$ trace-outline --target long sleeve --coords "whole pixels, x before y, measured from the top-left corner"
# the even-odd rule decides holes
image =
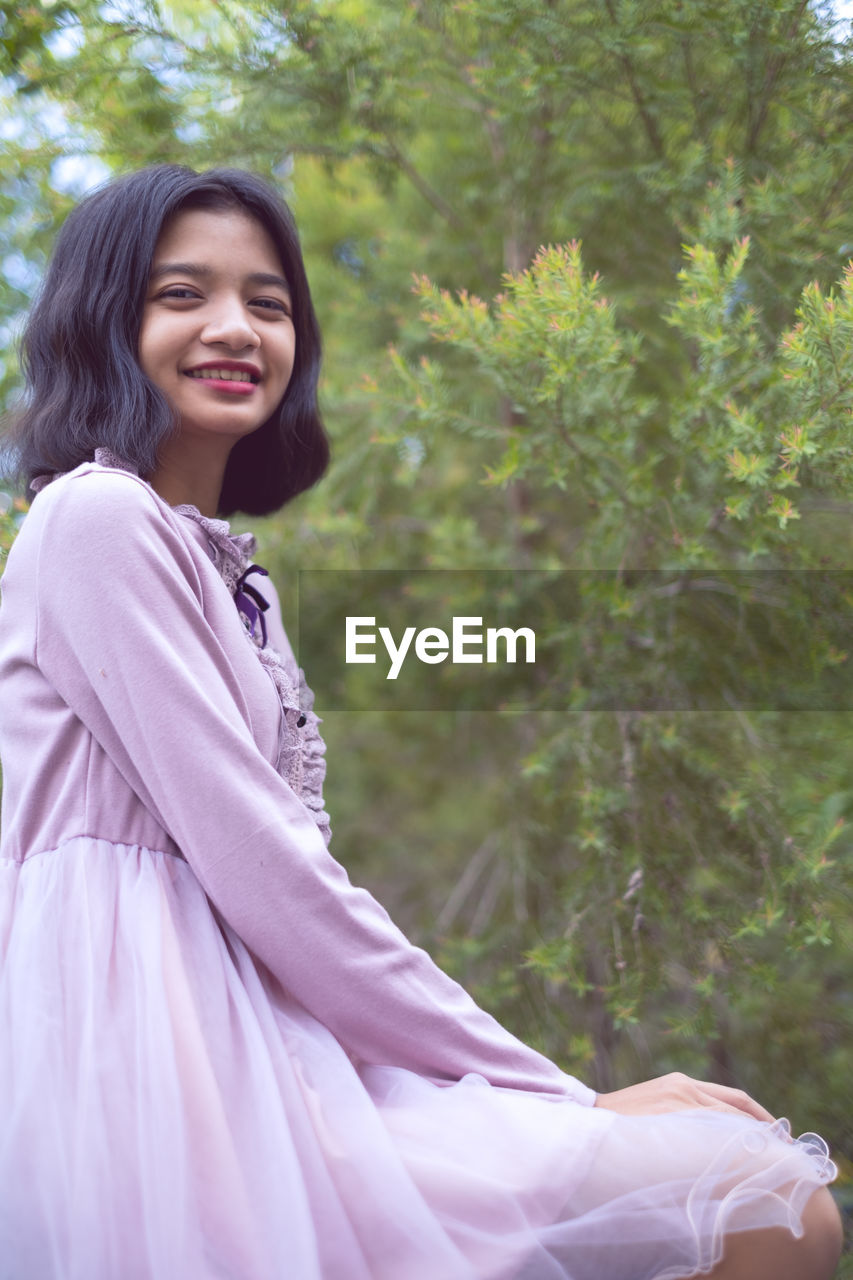
[[[203,580],[176,518],[141,481],[118,471],[81,471],[54,483],[37,499],[30,517],[38,531],[36,660],[41,671],[114,762],[127,783],[178,846],[216,909],[281,983],[361,1061],[404,1066],[431,1077],[454,1079],[475,1071],[495,1085],[566,1094],[590,1106],[594,1093],[508,1033],[420,950],[409,943],[370,894],[351,885],[343,868],[329,855],[312,816],[260,751],[252,734],[251,715],[228,649],[233,640],[214,629],[207,615],[212,584]]]

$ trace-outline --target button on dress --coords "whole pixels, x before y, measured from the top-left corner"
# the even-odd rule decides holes
[[[379,904],[330,856],[322,790],[324,759],[317,718],[274,607],[267,612],[268,644],[239,601],[254,542],[190,508],[169,508],[144,481],[103,450],[95,460],[53,480],[37,495],[7,561],[0,611],[0,756],[4,765],[0,865],[0,1280],[653,1280],[708,1271],[721,1254],[722,1231],[782,1223],[797,1231],[805,1199],[835,1174],[822,1139],[790,1140],[786,1126],[710,1111],[637,1118],[593,1107],[595,1093],[509,1034],[399,931]],[[266,580],[250,579],[269,598]]]

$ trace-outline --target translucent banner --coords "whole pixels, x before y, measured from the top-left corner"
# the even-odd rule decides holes
[[[853,701],[853,572],[841,571],[386,571],[304,571],[299,574],[296,652],[323,709],[393,708],[417,710],[517,708],[583,710],[851,709]]]

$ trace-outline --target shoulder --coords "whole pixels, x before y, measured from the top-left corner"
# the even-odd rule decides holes
[[[18,539],[39,560],[40,570],[83,572],[95,571],[100,578],[106,570],[133,572],[141,563],[166,565],[194,578],[194,556],[180,521],[144,480],[130,473],[89,462],[55,479],[35,497]]]
[[[129,472],[100,466],[94,463],[85,463],[71,472],[56,478],[36,496],[27,519],[39,524],[60,521],[84,528],[105,520],[115,526],[122,526],[135,520],[165,520],[166,507],[146,482]]]

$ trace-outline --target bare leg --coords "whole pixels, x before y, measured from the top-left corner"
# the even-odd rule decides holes
[[[835,1273],[843,1242],[840,1215],[830,1192],[823,1186],[814,1193],[803,1211],[804,1235],[798,1240],[782,1226],[731,1234],[726,1243],[723,1259],[710,1275],[710,1280],[830,1280]]]

